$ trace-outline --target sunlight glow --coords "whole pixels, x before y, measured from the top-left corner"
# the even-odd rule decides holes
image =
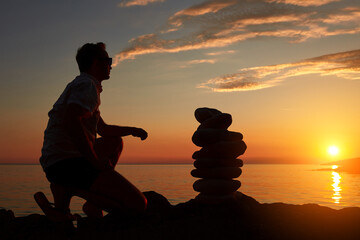
[[[340,186],[341,178],[340,174],[336,172],[332,172],[332,177],[333,183],[332,185],[334,193],[333,194],[332,199],[333,199],[335,204],[339,204],[341,199],[342,198],[341,193],[342,190]]]
[[[336,146],[329,146],[328,149],[328,153],[333,156],[336,156],[339,152],[339,148]]]
[[[338,168],[338,166],[336,165],[332,165],[332,169],[334,170]]]

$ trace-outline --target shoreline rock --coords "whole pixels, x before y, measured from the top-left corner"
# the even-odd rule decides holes
[[[51,223],[44,215],[34,214],[23,217],[15,217],[10,210],[0,210],[0,239],[4,240],[11,239],[198,239],[320,239],[341,239],[345,240],[360,239],[360,207],[351,207],[338,210],[313,204],[296,205],[281,203],[273,203],[261,204],[253,198],[236,191],[235,198],[220,204],[205,204],[193,199],[187,202],[178,204],[174,206],[170,204],[166,198],[155,192],[146,192],[149,203],[146,213],[140,216],[134,217],[112,214],[108,214],[102,219],[96,219],[84,218],[78,221],[77,228],[68,225]]]

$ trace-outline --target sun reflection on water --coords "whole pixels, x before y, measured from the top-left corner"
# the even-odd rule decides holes
[[[341,177],[339,173],[334,171],[332,173],[332,177],[333,183],[332,185],[334,193],[333,192],[332,199],[333,199],[335,204],[339,204],[342,197],[341,194],[342,189],[341,189],[340,185],[341,181]],[[337,168],[332,168],[335,169]]]

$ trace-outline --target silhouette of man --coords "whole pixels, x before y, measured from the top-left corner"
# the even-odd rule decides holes
[[[79,196],[87,200],[83,207],[83,211],[89,216],[102,217],[102,210],[135,213],[141,212],[145,210],[147,202],[143,194],[120,174],[114,170],[123,147],[123,142],[121,137],[130,135],[141,138],[141,140],[147,139],[147,132],[141,128],[116,126],[106,124],[99,113],[101,86],[102,81],[109,79],[112,61],[105,49],[105,43],[87,43],[78,49],[76,58],[81,74],[69,83],[49,113],[49,120],[44,136],[44,140],[40,162],[49,181],[54,200],[55,208],[51,207],[44,195],[35,195],[35,199],[47,216],[55,220],[64,220],[71,216],[69,208],[70,200],[74,195]],[[96,138],[97,134],[102,137]]]

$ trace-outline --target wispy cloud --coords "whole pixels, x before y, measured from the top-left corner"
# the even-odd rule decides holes
[[[237,73],[223,76],[211,79],[197,87],[210,89],[216,92],[243,91],[255,90],[272,87],[277,85],[281,82],[291,77],[309,74],[333,75],[352,80],[360,80],[360,49],[351,51],[325,55],[293,63],[247,68],[242,69]]]
[[[227,51],[221,51],[206,53],[206,55],[211,56],[215,56],[227,54],[232,54],[236,52],[233,50],[229,50]]]
[[[119,7],[124,7],[141,6],[145,6],[152,3],[159,2],[163,2],[167,0],[125,0],[118,4]]]
[[[195,5],[186,9],[180,11],[174,14],[174,16],[170,17],[170,21],[175,18],[182,16],[198,16],[203,15],[209,13],[215,13],[223,9],[232,5],[236,4],[237,0],[220,0],[222,1],[216,0],[209,0],[197,5]]]
[[[342,0],[268,0],[268,2],[273,2],[280,3],[291,4],[301,6],[319,6],[327,4],[333,2],[338,2]]]
[[[209,0],[202,3],[177,12],[169,18],[165,28],[157,32],[135,38],[130,42],[130,46],[125,49],[115,56],[115,65],[124,60],[133,59],[137,56],[152,53],[173,53],[192,50],[211,48],[218,48],[228,46],[234,43],[260,37],[285,38],[294,43],[306,41],[310,39],[339,35],[360,33],[360,3],[349,0],[343,0],[341,4],[334,0],[243,0],[239,1],[233,0]]]
[[[182,64],[181,68],[185,68],[190,66],[193,65],[197,64],[201,64],[205,63],[212,64],[216,63],[218,61],[215,59],[199,59],[195,60],[191,60],[187,62],[183,65]]]

